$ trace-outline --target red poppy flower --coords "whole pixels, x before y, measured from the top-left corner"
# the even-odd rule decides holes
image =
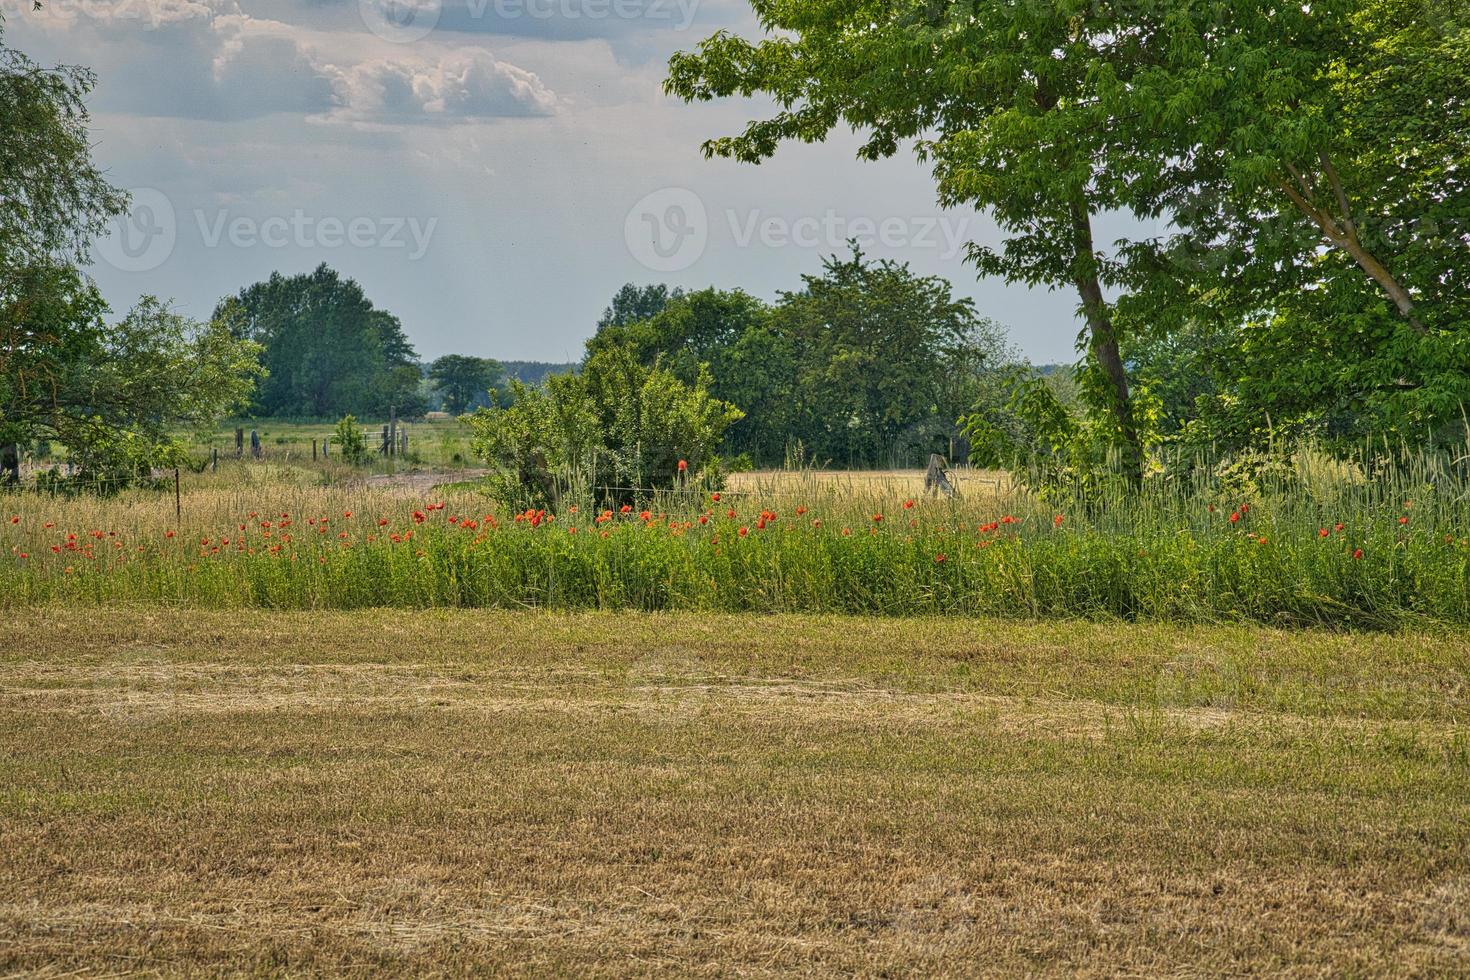
[[[1324,538],[1328,537],[1330,533],[1326,527],[1319,529],[1319,537]]]
[[[738,535],[743,538],[748,536],[750,530],[746,527],[742,526],[738,531]]]
[[[679,472],[682,473],[686,472],[688,468],[688,464],[686,460],[680,459],[678,462],[677,467]]]
[[[1363,557],[1363,552],[1361,548],[1354,550],[1352,555],[1353,559],[1358,560]]]
[[[871,519],[875,523],[881,523],[883,519],[883,515],[880,513],[876,513],[878,514],[873,514]]]
[[[1238,512],[1233,512],[1230,517],[1230,523],[1238,523],[1241,518],[1241,514]]]
[[[620,509],[620,512],[624,514],[631,513],[632,509],[631,505],[624,504]]]
[[[1408,516],[1402,516],[1398,518],[1399,525],[1405,525],[1410,522]]]
[[[1059,514],[1054,517],[1054,527],[1060,527],[1064,522],[1064,516]]]
[[[935,555],[935,560],[936,564],[942,564],[947,561],[947,554],[942,553]]]
[[[915,502],[911,499],[908,499],[903,502],[903,508],[906,510],[911,510],[915,506]]]
[[[711,493],[711,500],[714,502],[720,502],[721,498],[721,494],[719,492]]]

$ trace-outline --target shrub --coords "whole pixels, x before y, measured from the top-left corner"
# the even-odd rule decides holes
[[[354,416],[346,415],[337,423],[334,438],[339,454],[344,461],[352,465],[360,465],[368,461],[369,454],[364,436],[358,426]]]
[[[533,389],[512,381],[514,400],[509,408],[485,408],[468,417],[474,455],[495,469],[491,490],[500,500],[519,505],[551,506],[567,494],[612,503],[628,502],[651,491],[719,487],[723,469],[717,452],[727,428],[743,416],[737,408],[710,396],[708,372],[701,371],[693,384],[685,384],[658,363],[646,368],[627,347],[612,347],[592,353],[580,374],[551,376],[543,389]]]

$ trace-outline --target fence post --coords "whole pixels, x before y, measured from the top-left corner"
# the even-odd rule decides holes
[[[312,440],[312,458],[313,462],[316,462],[318,458],[318,441],[315,439]]]
[[[217,472],[218,468],[219,451],[217,447],[212,448],[211,469],[212,473]]]
[[[390,416],[388,432],[388,453],[390,457],[397,455],[397,449],[398,425],[396,411],[396,406],[390,406]]]
[[[251,450],[252,456],[256,459],[262,459],[263,452],[259,435],[258,430],[252,429],[250,436]]]
[[[244,449],[244,431],[243,427],[237,427],[235,431],[235,454],[237,459],[242,458]]]

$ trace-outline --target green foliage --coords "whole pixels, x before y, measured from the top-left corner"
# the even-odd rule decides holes
[[[185,450],[177,431],[211,426],[247,399],[260,372],[257,345],[233,336],[234,324],[227,318],[200,324],[178,314],[153,297],[145,297],[120,322],[106,323],[106,308],[94,286],[72,267],[52,266],[29,268],[16,293],[0,302],[0,328],[5,332],[0,361],[0,442],[56,441],[64,446],[80,483],[108,491],[148,477],[151,468],[179,466]]]
[[[673,491],[643,502],[649,514],[561,509],[518,519],[471,495],[416,504],[379,495],[335,498],[318,511],[333,514],[330,535],[250,528],[239,535],[249,501],[173,538],[100,522],[95,509],[84,513],[79,553],[65,549],[66,516],[49,507],[22,508],[18,525],[0,524],[0,555],[30,554],[0,559],[0,605],[57,602],[71,606],[140,601],[274,608],[469,607],[841,613],[1203,622],[1229,621],[1345,629],[1470,624],[1470,522],[1465,465],[1444,457],[1424,457],[1361,479],[1313,479],[1298,471],[1287,484],[1259,476],[1243,490],[1203,476],[1191,486],[1105,487],[1043,501],[1032,495],[918,502],[908,510],[895,498],[813,495],[764,500]],[[87,561],[92,527],[118,531],[128,562]]]
[[[688,385],[708,371],[711,395],[741,407],[746,416],[730,428],[725,445],[729,454],[748,454],[769,464],[782,462],[791,446],[800,443],[815,457],[854,466],[879,466],[925,458],[932,450],[948,454],[957,416],[971,405],[986,373],[1007,356],[998,326],[978,316],[969,300],[955,299],[948,283],[936,277],[918,277],[901,263],[869,261],[855,248],[850,257],[825,259],[823,274],[804,276],[804,289],[784,294],[773,308],[741,291],[704,290],[674,297],[650,319],[603,327],[588,343],[589,358],[614,347],[629,350],[645,367],[658,363]]]
[[[3,43],[3,24],[0,20],[0,288],[13,294],[15,287],[12,277],[33,265],[45,266],[70,259],[85,261],[91,241],[105,230],[108,220],[126,210],[127,196],[107,182],[92,160],[86,100],[96,81],[91,71],[67,65],[46,70]]]
[[[340,419],[334,428],[333,442],[341,459],[351,465],[361,465],[367,463],[371,458],[364,435],[355,417],[349,414]]]
[[[1016,366],[997,373],[984,396],[961,421],[963,431],[970,442],[970,461],[977,466],[1008,469],[1013,479],[1050,499],[1064,492],[1095,493],[1105,483],[1118,480],[1122,475],[1116,451],[1106,434],[1098,431],[1094,416],[1073,411],[1059,399],[1056,386],[1027,366]]]
[[[840,124],[864,135],[860,158],[888,158],[909,142],[933,166],[941,204],[985,209],[1006,236],[1000,249],[972,246],[972,257],[982,272],[1011,281],[1076,289],[1088,326],[1083,346],[1100,383],[1090,386],[1100,429],[1122,448],[1130,471],[1141,472],[1143,454],[1118,343],[1118,329],[1103,289],[1124,284],[1126,269],[1101,257],[1093,241],[1093,215],[1129,207],[1128,185],[1112,176],[1129,158],[1127,143],[1112,139],[1113,121],[1094,96],[1098,77],[1130,77],[1143,47],[1130,23],[1139,13],[1134,4],[1014,3],[1009,0],[812,3],[808,0],[776,0],[756,4],[767,39],[756,44],[722,33],[671,59],[667,90],[689,101],[763,93],[779,107],[771,117],[750,122],[740,134],[706,141],[705,153],[754,163],[771,156],[783,140],[819,141]]]
[[[608,347],[589,356],[580,374],[551,376],[540,390],[512,382],[514,397],[512,405],[480,410],[469,417],[475,455],[498,470],[497,494],[501,499],[543,506],[554,503],[569,493],[611,501],[630,501],[644,490],[716,483],[719,477],[718,450],[727,428],[742,416],[736,408],[711,396],[709,375],[703,371],[689,385],[659,364],[644,366],[630,348]]]
[[[269,280],[246,287],[235,297],[221,302],[216,315],[237,308],[240,336],[260,344],[268,376],[256,394],[255,411],[265,416],[326,418],[345,413],[385,416],[394,408],[402,418],[423,415],[427,406],[419,390],[422,375],[414,351],[395,316],[374,307],[354,280],[344,279],[324,264],[311,273],[287,278],[275,272]]]
[[[599,331],[611,327],[620,327],[648,320],[662,311],[669,302],[682,296],[682,290],[676,288],[671,291],[665,284],[653,284],[642,286],[629,283],[621,287],[597,324]]]
[[[429,370],[428,377],[431,383],[444,398],[444,411],[457,415],[465,412],[478,405],[488,404],[492,390],[503,386],[505,376],[501,364],[490,359],[461,355],[447,355],[434,361]]]

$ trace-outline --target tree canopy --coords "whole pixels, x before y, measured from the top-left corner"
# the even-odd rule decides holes
[[[429,368],[428,380],[443,397],[445,411],[458,415],[476,407],[488,406],[491,390],[504,386],[505,372],[501,365],[495,360],[463,355],[446,355],[435,360]]]
[[[589,358],[605,350],[626,350],[646,366],[657,364],[689,384],[706,374],[712,395],[740,407],[746,416],[731,426],[724,445],[728,456],[747,454],[757,463],[780,465],[798,447],[808,458],[841,465],[874,466],[921,460],[931,451],[949,452],[958,417],[972,404],[985,375],[1008,357],[999,326],[979,316],[971,301],[955,298],[948,283],[936,277],[919,277],[902,263],[872,261],[855,248],[848,257],[828,257],[820,275],[803,276],[803,288],[781,294],[773,306],[739,290],[706,289],[676,296],[648,320],[605,326],[587,343]]]
[[[255,395],[255,412],[266,416],[336,418],[344,414],[385,416],[392,407],[405,416],[421,414],[426,407],[419,389],[422,376],[415,354],[396,316],[375,307],[358,284],[323,264],[311,273],[287,277],[276,272],[267,280],[248,286],[218,306],[216,316],[229,316],[240,337],[261,344],[263,365],[269,373]]]

